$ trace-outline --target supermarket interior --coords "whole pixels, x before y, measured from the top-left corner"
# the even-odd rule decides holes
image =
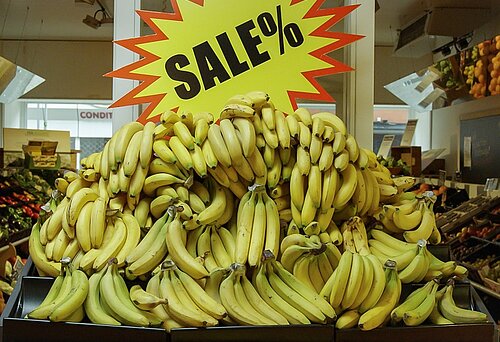
[[[500,58],[500,0],[260,0],[249,2],[229,0],[0,0],[0,342],[105,340],[110,341],[411,341],[500,342]]]

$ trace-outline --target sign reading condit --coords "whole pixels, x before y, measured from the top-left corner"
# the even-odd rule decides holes
[[[122,40],[116,43],[144,57],[138,61],[111,72],[107,76],[139,80],[141,84],[110,106],[112,107],[150,103],[138,120],[144,123],[166,111],[173,110],[196,112],[211,112],[217,119],[221,109],[220,104],[236,93],[244,94],[256,90],[266,91],[285,113],[289,113],[297,108],[297,99],[309,99],[330,102],[334,101],[330,94],[318,84],[316,77],[353,70],[348,66],[332,58],[326,54],[362,38],[358,35],[330,31],[331,27],[355,9],[358,5],[330,8],[323,6],[324,0],[256,0],[252,1],[230,0],[171,0],[173,13],[137,11],[140,17],[154,31],[152,35]]]
[[[80,119],[92,119],[111,120],[112,118],[112,112],[110,111],[102,112],[104,111],[98,111],[100,112],[94,111],[80,111],[79,115]]]

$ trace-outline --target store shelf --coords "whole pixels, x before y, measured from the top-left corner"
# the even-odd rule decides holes
[[[500,204],[500,197],[492,198],[484,196],[480,196],[463,203],[462,205],[447,212],[442,214],[436,221],[438,228],[444,233],[451,232],[464,225],[476,215],[493,207]]]
[[[29,241],[29,233],[28,236],[26,236],[22,238],[12,242],[9,242],[5,245],[1,247],[0,248],[0,254],[9,248],[9,243],[13,245],[13,246],[17,246],[27,242]]]
[[[492,244],[498,247],[500,247],[500,242],[496,241],[493,241],[486,239],[481,238],[476,236],[472,236],[469,238],[483,242],[487,244]]]
[[[482,292],[498,300],[500,300],[500,294],[495,292],[492,290],[476,282],[470,281],[470,283],[473,287]]]

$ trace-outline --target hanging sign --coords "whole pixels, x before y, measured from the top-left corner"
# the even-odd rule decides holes
[[[280,104],[280,109],[288,113],[297,108],[297,98],[333,102],[331,95],[318,84],[316,77],[353,70],[348,66],[331,58],[326,54],[362,38],[358,35],[329,31],[331,27],[355,9],[358,5],[330,8],[322,6],[325,0],[262,0],[252,1],[230,0],[171,0],[173,13],[136,11],[142,19],[155,33],[151,35],[121,40],[116,43],[143,56],[139,61],[108,73],[107,76],[139,80],[141,84],[114,103],[110,107],[150,103],[138,120],[146,122],[169,110],[184,110],[193,112],[208,111],[218,117],[221,106],[232,94],[263,90],[269,93],[273,101]]]

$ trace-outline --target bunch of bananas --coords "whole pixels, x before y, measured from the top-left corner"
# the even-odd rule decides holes
[[[242,198],[237,209],[237,230],[234,260],[239,264],[243,264],[247,263],[251,266],[259,265],[263,250],[269,250],[274,256],[278,254],[281,230],[279,214],[276,203],[267,194],[264,187],[257,187],[247,192]]]
[[[382,285],[372,284],[383,289],[377,290],[376,297],[370,293],[369,298],[374,302],[368,307],[352,308],[341,313],[336,323],[336,328],[341,329],[347,329],[357,326],[362,330],[371,330],[383,325],[393,310],[397,306],[401,294],[402,286],[395,267],[395,262],[391,261],[387,261],[384,265],[385,268],[382,272],[382,276],[379,280]]]
[[[373,152],[360,147],[337,116],[327,112],[312,114],[303,107],[288,115],[277,109],[265,92],[255,91],[229,98],[221,110],[218,123],[211,113],[166,112],[161,115],[159,124],[130,122],[118,130],[101,151],[82,158],[80,172],[67,172],[55,182],[62,197],[51,205],[52,213],[47,220],[34,225],[30,239],[30,254],[40,274],[61,278],[61,258],[69,257],[80,278],[89,277],[84,307],[88,317],[93,323],[144,326],[162,326],[166,329],[223,324],[253,325],[327,323],[339,315],[337,326],[343,328],[357,325],[366,331],[384,323],[398,303],[402,282],[406,283],[454,275],[465,276],[465,271],[453,262],[441,262],[426,249],[424,240],[438,244],[440,238],[432,211],[432,201],[405,192],[415,182],[411,177],[391,178],[389,170],[381,165]],[[365,222],[377,221],[382,230],[366,231]],[[137,279],[148,285],[144,288],[136,283],[128,290],[126,280]],[[402,234],[407,242],[391,237]],[[57,316],[64,320],[73,320],[68,316]]]
[[[324,285],[328,280],[338,265],[341,255],[340,251],[331,241],[328,234],[324,233],[327,240],[322,241],[320,236],[316,235],[307,236],[300,234],[294,234],[286,236],[281,243],[280,250],[282,254],[280,259],[281,263],[286,270],[290,272],[311,289],[319,294]]]
[[[418,199],[413,193],[405,193],[400,195],[397,201],[390,204],[386,204],[374,215],[388,232],[395,234],[402,234],[406,241],[415,243],[419,240],[428,240],[435,245],[441,243],[441,235],[437,228],[433,208],[433,204],[432,200],[422,199]]]
[[[175,266],[175,263],[170,260],[164,263],[160,272],[153,276],[148,283],[147,291],[166,299],[168,305],[160,305],[157,310],[157,315],[162,318],[166,329],[169,330],[173,327],[193,326],[197,327],[217,325],[227,314],[225,307],[210,296],[209,293],[217,290],[217,284],[207,282],[205,289],[190,276]]]
[[[202,226],[188,233],[186,245],[188,251],[194,258],[200,258],[208,272],[212,272],[214,269],[221,268],[227,268],[233,263],[235,251],[235,239],[233,235],[229,230],[222,226]]]
[[[258,268],[254,270],[253,284],[259,294],[272,308],[285,317],[290,324],[325,323],[335,318],[336,314],[332,307],[312,289],[305,285],[296,277],[284,268],[282,264],[275,260],[272,255],[266,251],[264,257],[264,261]]]
[[[420,240],[416,243],[405,242],[397,239],[378,229],[372,229],[370,232],[371,237],[368,241],[371,253],[377,257],[382,263],[388,260],[395,261],[399,276],[403,283],[407,283],[427,281],[437,278],[445,278],[453,276],[463,277],[466,275],[467,269],[461,265],[457,265],[455,261],[450,261],[444,262],[435,257],[428,249],[424,240]]]
[[[421,287],[414,291],[407,297],[405,301],[395,308],[391,313],[391,319],[393,323],[395,323],[403,321],[406,326],[417,326],[424,322],[429,316],[435,305],[436,293],[438,288],[439,282],[435,280],[431,280]]]
[[[457,323],[473,323],[484,322],[488,320],[487,315],[482,312],[462,308],[457,306],[453,298],[454,283],[452,282],[438,292],[436,292],[436,300],[437,304],[434,308],[430,315],[430,319],[437,324],[443,324],[443,319],[439,315],[445,316],[443,317],[449,321],[444,324]],[[439,318],[435,322],[435,318]]]
[[[65,259],[62,264],[61,272],[55,279],[48,293],[40,305],[28,314],[28,318],[39,319],[48,319],[54,322],[59,322],[63,321],[70,322],[79,322],[83,320],[85,316],[85,312],[83,306],[89,292],[89,280],[87,276],[83,271],[74,268],[69,263],[69,259]]]
[[[394,324],[403,321],[406,326],[416,326],[421,324],[428,319],[431,323],[440,325],[457,323],[472,322],[485,322],[487,319],[487,315],[481,312],[458,307],[453,298],[453,283],[446,285],[438,292],[439,282],[434,280],[428,282],[423,286],[415,290],[398,306],[391,312],[391,319]]]
[[[371,253],[368,247],[366,229],[362,220],[358,217],[354,217],[344,223],[341,229],[343,231],[344,251],[335,270],[322,288],[320,295],[329,300],[330,304],[339,312],[356,309],[360,312],[365,312],[374,306],[381,297],[385,287],[385,278],[382,263]]]

